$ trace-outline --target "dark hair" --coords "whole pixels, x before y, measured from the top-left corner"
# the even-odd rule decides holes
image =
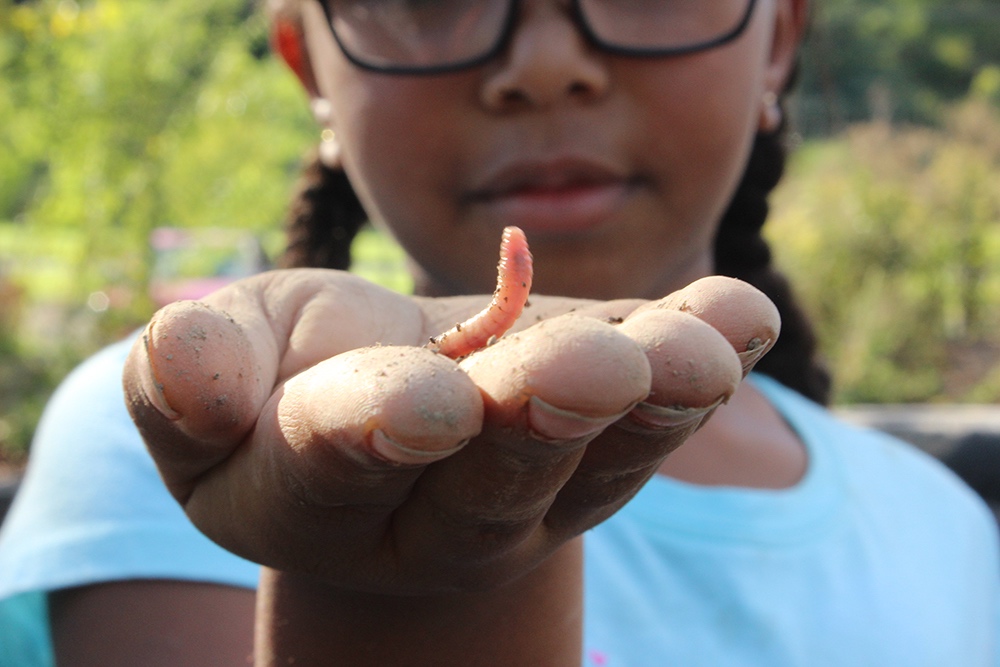
[[[307,160],[286,218],[286,248],[278,262],[281,268],[327,268],[347,270],[351,265],[350,244],[366,220],[367,216],[344,172],[326,167],[315,151]]]
[[[818,357],[817,340],[810,321],[796,300],[789,282],[773,265],[771,251],[761,232],[769,212],[768,196],[784,174],[786,155],[783,129],[775,132],[757,135],[748,163],[736,192],[723,216],[715,241],[715,270],[718,274],[738,278],[760,289],[775,303],[782,318],[781,333],[773,348],[755,367],[755,371],[767,374],[789,387],[821,404],[829,403],[832,376]]]
[[[757,364],[756,369],[821,404],[828,403],[831,383],[830,375],[818,358],[816,337],[810,322],[796,301],[789,283],[773,266],[771,250],[760,232],[769,212],[768,196],[783,175],[786,156],[782,132],[758,135],[741,182],[722,220],[715,242],[715,269],[717,273],[744,280],[767,294],[777,306],[782,319],[782,332],[773,349]],[[278,265],[285,267],[313,267],[347,269],[350,265],[350,246],[353,238],[365,221],[366,215],[343,172],[326,168],[314,154],[306,166],[287,219],[288,246]]]

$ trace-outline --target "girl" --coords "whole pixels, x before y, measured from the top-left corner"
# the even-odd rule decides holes
[[[815,360],[811,334],[775,272],[759,232],[782,167],[781,106],[805,23],[806,0],[616,3],[599,0],[529,0],[419,3],[303,0],[274,8],[275,43],[304,86],[323,132],[321,177],[297,208],[287,262],[295,266],[343,266],[343,249],[363,217],[393,233],[409,254],[418,297],[395,296],[337,271],[280,271],[240,283],[197,304],[179,304],[159,313],[138,341],[113,348],[78,371],[55,398],[33,450],[32,467],[0,545],[0,594],[23,603],[47,600],[56,657],[70,664],[242,664],[249,650],[257,569],[207,543],[186,523],[121,410],[118,378],[124,361],[126,400],[163,480],[197,528],[230,551],[263,565],[255,658],[260,664],[819,665],[997,664],[997,540],[991,519],[974,495],[938,466],[897,442],[836,423],[821,407],[828,381]],[[534,295],[513,334],[457,363],[420,347],[427,339],[476,311],[492,286],[497,239],[508,224],[526,231],[535,260]],[[782,312],[783,335],[749,382],[736,385],[773,338],[768,306],[738,284],[701,281],[672,299],[646,304],[714,273],[735,275],[763,288]]]

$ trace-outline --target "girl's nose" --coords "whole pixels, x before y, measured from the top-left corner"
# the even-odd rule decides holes
[[[608,72],[602,57],[588,43],[575,23],[569,3],[549,0],[522,0],[520,15],[507,48],[492,66],[487,65],[487,75],[481,90],[481,100],[490,110],[503,111],[519,108],[545,108],[569,101],[586,102],[599,98],[608,88]]]

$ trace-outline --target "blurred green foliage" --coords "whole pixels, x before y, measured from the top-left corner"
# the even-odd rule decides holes
[[[266,19],[251,0],[89,0],[49,0],[25,1],[0,0],[0,227],[0,281],[20,296],[4,306],[8,322],[0,336],[0,379],[11,377],[0,390],[0,453],[21,452],[38,408],[67,364],[60,359],[77,360],[146,319],[153,310],[146,288],[151,267],[150,232],[157,227],[236,227],[277,237],[292,183],[297,174],[301,155],[316,135],[302,90],[283,65],[269,54]],[[24,367],[46,369],[28,374],[16,369]]]
[[[789,177],[776,193],[774,217],[766,228],[777,255],[820,327],[823,347],[835,370],[838,402],[957,401],[1000,402],[1000,115],[996,106],[979,98],[951,107],[941,128],[895,127],[879,122],[856,124],[841,138],[808,143],[794,156]]]
[[[151,231],[158,227],[243,229],[255,234],[271,257],[281,248],[280,222],[303,154],[318,138],[300,86],[269,51],[266,20],[253,0],[0,0],[0,364],[0,460],[23,458],[42,405],[60,377],[84,356],[150,317]],[[1000,400],[1000,372],[988,368],[996,345],[998,184],[996,107],[1000,97],[1000,5],[986,0],[817,0],[792,115],[805,140],[778,199],[772,232],[781,262],[788,267],[823,327],[824,346],[837,371],[839,401]],[[357,272],[400,290],[410,290],[399,249],[370,229],[356,241]],[[957,356],[969,360],[975,372],[951,373]],[[897,128],[899,121],[920,123],[921,128]]]
[[[873,119],[894,122],[929,124],[941,122],[948,106],[964,98],[971,90],[1000,102],[1000,2],[995,0],[812,0],[811,32],[803,52],[797,125],[808,136],[841,132],[851,123]]]
[[[81,3],[64,0],[15,3],[0,0],[0,11],[9,21],[0,22],[0,63],[5,92],[0,101],[0,176],[5,184],[0,199],[0,217],[27,226],[86,229],[91,241],[82,268],[83,290],[98,286],[109,278],[106,271],[88,272],[104,258],[112,259],[122,277],[142,284],[148,264],[140,252],[151,229],[164,225],[197,226],[233,225],[256,231],[273,229],[283,212],[289,184],[312,129],[303,93],[281,64],[268,55],[266,21],[246,0],[174,0],[164,3],[117,0]]]

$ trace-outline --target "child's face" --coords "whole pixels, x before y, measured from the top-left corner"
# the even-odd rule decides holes
[[[535,288],[538,292],[598,298],[658,297],[712,271],[712,236],[739,180],[757,127],[766,91],[779,92],[790,66],[799,34],[797,18],[805,0],[759,0],[746,31],[733,42],[715,49],[680,57],[643,59],[606,54],[586,44],[561,0],[522,0],[520,19],[507,49],[485,64],[455,73],[430,76],[404,76],[373,73],[350,64],[336,45],[318,2],[304,3],[305,36],[316,78],[316,94],[330,101],[330,124],[341,144],[344,167],[372,219],[390,229],[411,255],[418,270],[418,285],[431,294],[486,292],[492,290],[499,237],[504,225],[524,228],[536,259]]]

